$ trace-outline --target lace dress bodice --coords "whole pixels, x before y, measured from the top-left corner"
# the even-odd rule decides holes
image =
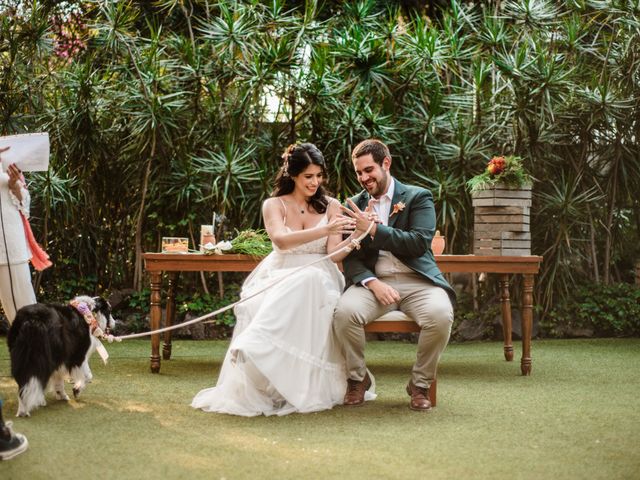
[[[274,245],[273,247],[275,251],[285,254],[326,254],[327,237],[323,237],[289,249],[283,250],[278,248]],[[319,222],[318,226],[322,225],[327,222],[326,214],[320,222]],[[286,228],[290,231],[292,230],[288,227]]]

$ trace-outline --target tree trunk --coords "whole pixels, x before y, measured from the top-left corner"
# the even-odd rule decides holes
[[[612,243],[612,232],[614,212],[616,207],[617,183],[617,174],[619,161],[619,157],[617,154],[611,171],[612,185],[608,210],[606,228],[606,233],[603,268],[603,284],[610,284],[610,267]]]
[[[596,234],[594,225],[594,221],[589,203],[587,205],[590,227],[590,251],[594,280],[596,283],[600,283],[600,277],[597,257]]]
[[[142,186],[141,199],[140,207],[137,214],[135,240],[135,248],[136,256],[135,260],[134,279],[133,283],[136,290],[140,292],[142,288],[143,270],[143,257],[142,234],[144,214],[146,203],[146,198],[153,160],[156,148],[156,133],[154,129],[152,141],[150,156],[147,164]]]
[[[289,102],[291,107],[290,118],[290,124],[289,143],[294,144],[297,138],[296,131],[296,99],[295,90],[292,88],[289,94]]]

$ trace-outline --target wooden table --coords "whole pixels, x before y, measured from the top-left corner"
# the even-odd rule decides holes
[[[533,296],[534,276],[538,273],[542,260],[542,256],[487,256],[465,255],[440,255],[435,257],[438,266],[442,272],[496,273],[500,275],[501,307],[503,322],[504,344],[504,356],[507,361],[513,361],[511,300],[510,302],[509,274],[519,274],[523,275],[522,294],[522,313],[521,317],[522,339],[521,371],[523,375],[530,375],[532,367],[531,350],[531,341],[533,310]],[[251,272],[261,259],[245,255],[230,254],[224,255],[144,253],[145,270],[150,274],[151,294],[150,305],[150,326],[152,331],[160,328],[162,313],[161,301],[162,275],[166,271],[168,278],[168,286],[166,302],[166,326],[172,325],[175,319],[175,293],[179,272]],[[150,368],[153,373],[159,373],[161,363],[159,354],[160,334],[151,335],[151,347]],[[171,356],[171,332],[164,332],[163,359],[168,360]],[[398,331],[398,322],[385,322],[389,324],[373,327],[368,331]]]

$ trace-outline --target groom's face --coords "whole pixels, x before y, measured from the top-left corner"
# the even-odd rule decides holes
[[[390,175],[389,171],[390,167],[390,158],[384,158],[382,165],[377,164],[370,153],[352,160],[358,181],[367,191],[373,198],[378,198],[385,194],[388,188]]]

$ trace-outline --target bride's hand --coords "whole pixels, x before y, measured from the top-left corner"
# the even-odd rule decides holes
[[[327,225],[328,235],[341,234],[350,234],[354,231],[355,225],[355,221],[351,218],[340,214],[335,216],[331,220]]]

